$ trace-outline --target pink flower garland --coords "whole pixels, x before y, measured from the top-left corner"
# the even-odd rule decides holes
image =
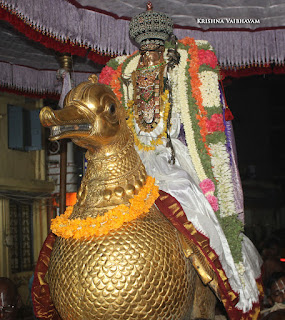
[[[212,180],[208,178],[207,178],[200,183],[200,187],[203,193],[208,201],[215,212],[219,209],[218,201],[216,197],[213,194],[215,190],[215,186]]]
[[[106,65],[102,70],[99,76],[99,78],[98,82],[102,84],[110,85],[110,83],[112,79],[112,77],[115,72],[116,71],[112,68]]]
[[[218,201],[216,197],[213,195],[211,194],[207,194],[209,195],[205,195],[206,198],[210,204],[212,208],[215,212],[218,211],[219,207],[218,205]]]
[[[223,121],[223,115],[221,114],[213,114],[211,118],[209,119],[207,119],[206,128],[207,126],[208,133],[212,133],[217,131],[221,131],[221,132],[225,131],[225,127]]]
[[[215,190],[215,186],[211,179],[208,178],[204,180],[200,183],[200,187],[203,193],[205,194],[209,192],[214,192]]]
[[[218,61],[216,56],[214,52],[210,50],[208,50],[200,49],[198,52],[198,56],[200,64],[200,65],[204,64],[208,65],[212,68],[214,69],[218,64]]]

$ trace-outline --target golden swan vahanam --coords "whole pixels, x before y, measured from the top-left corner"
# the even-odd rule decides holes
[[[207,319],[214,319],[215,297],[209,287],[204,285],[200,279],[215,278],[214,272],[206,265],[190,263],[199,258],[192,243],[181,235],[157,208],[154,204],[147,214],[142,215],[105,235],[86,240],[68,239],[57,237],[52,253],[48,271],[48,281],[53,302],[62,319],[67,320],[93,319],[100,320],[123,319],[152,320],[156,319],[173,320],[202,318]],[[69,92],[65,99],[65,105],[62,110],[54,111],[48,107],[43,108],[40,115],[42,124],[51,129],[50,140],[69,138],[78,145],[88,149],[87,156],[88,163],[87,170],[78,193],[78,199],[70,219],[96,217],[121,204],[128,204],[130,199],[142,188],[146,180],[146,171],[134,147],[134,142],[132,134],[126,123],[124,110],[110,88],[97,82],[96,77],[91,76],[87,82],[83,82]]]

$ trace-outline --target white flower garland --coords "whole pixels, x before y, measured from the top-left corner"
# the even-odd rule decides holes
[[[212,71],[204,71],[200,73],[199,74],[199,78],[201,82],[201,84],[200,89],[204,107],[219,107],[220,105],[220,94],[218,84],[218,74]]]
[[[213,47],[211,46],[207,40],[195,40],[195,42],[198,47],[201,46],[205,45],[209,46],[209,50],[213,51]]]
[[[127,59],[128,55],[123,55],[122,56],[118,56],[114,59],[120,64],[121,64]]]
[[[139,52],[138,54],[137,54],[130,58],[130,60],[126,66],[124,70],[123,77],[130,79],[130,84],[129,82],[128,91],[125,85],[123,85],[123,89],[124,99],[125,105],[124,106],[127,110],[127,102],[130,100],[128,99],[132,100],[134,91],[133,84],[131,77],[132,77],[132,73],[137,67],[139,62],[140,56]],[[129,92],[129,96],[128,98],[128,94]]]
[[[210,144],[211,152],[212,153],[211,162],[213,168],[213,172],[216,179],[218,181],[217,186],[218,195],[220,211],[220,217],[222,218],[236,214],[235,209],[233,188],[231,178],[232,178],[231,173],[229,156],[227,152],[226,147],[221,141],[216,144]]]
[[[246,283],[245,282],[245,276],[244,278],[245,271],[245,267],[243,262],[241,260],[239,263],[235,263],[235,265],[239,275],[243,288],[245,288]]]
[[[189,152],[192,159],[193,164],[199,179],[202,181],[207,178],[206,174],[205,172],[200,158],[198,152],[194,137],[194,131],[192,127],[191,118],[189,112],[189,107],[187,92],[189,81],[186,77],[187,60],[188,56],[188,51],[179,49],[179,52],[181,56],[178,72],[177,85],[174,87],[178,89],[177,90],[176,96],[179,97],[179,102],[181,113],[181,118],[184,126],[186,139]]]

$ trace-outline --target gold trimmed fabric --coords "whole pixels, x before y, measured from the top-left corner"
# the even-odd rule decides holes
[[[238,293],[234,292],[223,269],[218,256],[215,251],[211,248],[209,240],[206,236],[197,231],[191,222],[187,220],[187,218],[179,202],[173,197],[165,192],[160,190],[160,196],[155,202],[159,209],[174,226],[179,231],[188,239],[196,245],[204,258],[214,271],[217,277],[218,283],[218,287],[214,289],[217,295],[222,301],[230,319],[240,319],[244,320],[253,319],[257,319],[260,313],[260,303],[255,303],[250,311],[246,313],[235,307],[239,300]],[[260,293],[260,298],[263,294],[263,290],[261,278],[255,280]]]

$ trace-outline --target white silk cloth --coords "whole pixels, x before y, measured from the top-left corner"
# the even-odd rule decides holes
[[[175,153],[175,165],[169,163],[171,156],[171,149],[166,147],[166,140],[164,137],[162,145],[158,145],[155,150],[147,151],[137,150],[148,174],[154,177],[159,188],[176,198],[183,208],[188,220],[192,222],[195,228],[209,239],[210,245],[218,255],[223,268],[229,280],[229,282],[233,290],[238,293],[240,298],[237,307],[245,312],[251,310],[253,302],[258,302],[258,290],[255,281],[260,275],[261,258],[250,240],[243,234],[244,239],[242,244],[243,254],[243,259],[245,270],[243,277],[240,277],[235,264],[227,241],[223,231],[212,208],[199,187],[199,181],[191,160],[187,147],[178,138],[181,122],[179,113],[173,113],[172,116],[170,135]],[[135,123],[135,128],[140,139],[143,143],[150,144],[150,140],[157,137],[159,133],[164,129],[162,119],[154,131],[148,133],[140,130]]]

